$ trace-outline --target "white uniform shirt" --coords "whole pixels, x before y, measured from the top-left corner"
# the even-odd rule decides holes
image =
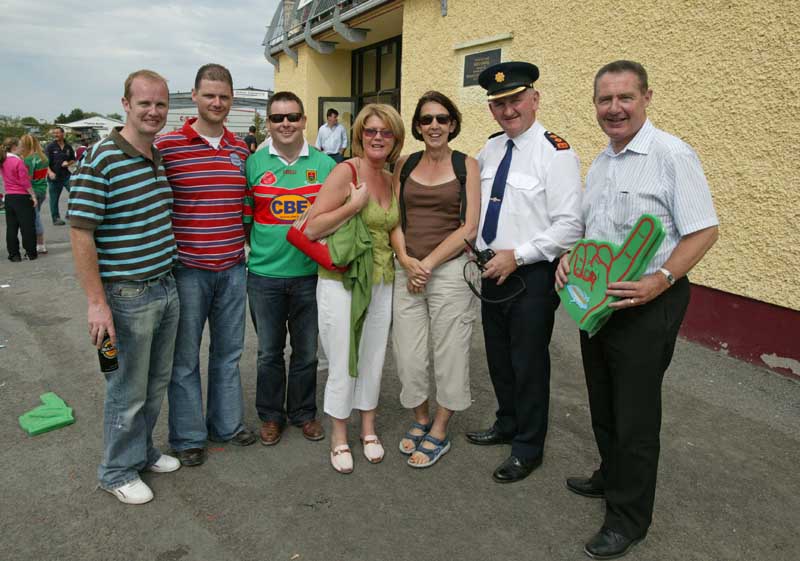
[[[347,134],[344,126],[339,123],[333,128],[329,127],[326,122],[319,129],[316,142],[316,147],[320,150],[327,154],[333,154],[338,153],[347,147]]]
[[[514,249],[526,264],[554,260],[570,248],[583,232],[580,215],[582,194],[579,159],[571,148],[558,150],[546,137],[547,132],[539,122],[535,122],[528,130],[513,140],[514,149],[498,221],[497,235],[490,245],[493,250]],[[477,239],[477,248],[482,250],[487,247],[481,235],[495,175],[506,150],[508,137],[505,133],[488,140],[477,157],[481,171],[481,211]]]
[[[663,266],[683,236],[719,224],[710,192],[699,158],[691,147],[681,140],[655,127],[648,119],[639,131],[623,150],[615,154],[610,144],[593,162],[587,175],[582,214],[586,227],[585,237],[621,245],[641,215],[647,213],[660,218],[667,235],[644,274],[653,273]]]

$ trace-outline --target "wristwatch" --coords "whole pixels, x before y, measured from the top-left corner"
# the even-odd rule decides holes
[[[662,267],[657,270],[664,275],[669,285],[671,286],[675,284],[676,280],[673,275],[670,271]]]
[[[518,253],[516,249],[513,251],[515,262],[517,266],[518,267],[522,266],[525,264],[523,259]]]

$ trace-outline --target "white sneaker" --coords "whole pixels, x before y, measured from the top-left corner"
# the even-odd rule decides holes
[[[45,244],[40,244],[38,245],[37,246],[37,253],[45,254],[48,253],[47,249]]]
[[[135,505],[149,503],[154,497],[152,490],[139,478],[115,489],[103,489],[115,496],[121,502],[125,504],[131,504]]]
[[[167,473],[176,471],[182,466],[178,459],[168,455],[162,454],[156,462],[147,468],[149,471],[157,473]]]

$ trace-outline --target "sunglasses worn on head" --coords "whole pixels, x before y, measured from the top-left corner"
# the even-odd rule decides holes
[[[267,117],[272,123],[277,124],[282,123],[285,118],[292,123],[299,122],[303,116],[302,113],[296,113],[280,114],[272,114]]]
[[[363,136],[366,138],[372,138],[379,135],[383,138],[388,139],[394,138],[394,132],[389,129],[385,129],[365,128],[363,131]]]
[[[422,115],[419,119],[419,123],[426,126],[432,124],[434,117],[438,124],[446,125],[451,122],[451,116],[447,114],[438,114],[436,115]]]

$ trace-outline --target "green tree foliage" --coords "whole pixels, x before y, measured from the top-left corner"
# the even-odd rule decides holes
[[[21,124],[26,125],[34,126],[38,126],[39,125],[39,121],[35,118],[31,116],[27,116],[20,119]]]
[[[106,114],[106,117],[110,119],[114,119],[119,121],[123,121],[123,118],[121,114],[114,112],[116,113],[112,113]]]
[[[253,124],[256,128],[256,132],[257,144],[260,144],[266,138],[266,134],[265,121],[260,112],[256,111],[253,120]]]
[[[0,117],[0,142],[9,137],[19,137],[27,132],[25,127],[19,118],[5,117]]]

